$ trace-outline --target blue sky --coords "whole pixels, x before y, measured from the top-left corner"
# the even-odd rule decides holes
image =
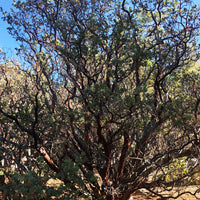
[[[4,22],[0,17],[0,49],[2,49],[11,57],[15,57],[15,47],[19,46],[18,45],[16,41],[9,35],[6,28],[7,26],[6,22]],[[13,0],[0,0],[0,7],[1,7],[5,10],[9,11],[12,4]],[[193,0],[196,5],[200,4],[199,0]]]
[[[13,57],[15,55],[14,52],[16,50],[14,50],[17,45],[16,41],[8,34],[6,27],[7,27],[7,23],[5,22],[1,19],[0,20],[0,49],[2,49],[7,53],[8,53],[9,56]],[[8,10],[9,10],[12,4],[13,0],[0,0],[0,7],[3,7],[3,9]]]

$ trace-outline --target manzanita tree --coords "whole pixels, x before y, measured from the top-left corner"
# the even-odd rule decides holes
[[[4,19],[9,23],[9,33],[21,43],[18,53],[26,66],[11,66],[6,62],[1,62],[1,94],[0,99],[1,141],[3,153],[2,159],[15,162],[17,167],[21,172],[36,169],[46,170],[40,167],[38,158],[43,157],[52,173],[56,173],[58,178],[65,183],[65,195],[72,199],[70,191],[75,191],[76,197],[90,196],[94,199],[129,199],[137,189],[144,188],[162,197],[154,188],[159,187],[167,188],[186,183],[193,169],[185,167],[186,161],[198,156],[199,150],[199,108],[200,102],[198,61],[198,49],[197,38],[200,26],[198,8],[187,0],[174,1],[168,0],[142,0],[122,1],[100,0],[96,1],[84,0],[33,0],[29,1],[17,1],[13,4],[15,8],[9,13],[3,11]],[[7,157],[7,148],[12,155],[11,148],[16,148],[15,156]],[[17,72],[16,77],[11,71]],[[192,67],[197,70],[188,70]]]

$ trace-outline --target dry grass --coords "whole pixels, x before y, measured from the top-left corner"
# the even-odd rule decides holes
[[[186,187],[177,187],[172,190],[167,192],[167,191],[161,192],[161,193],[164,197],[171,196],[174,198],[168,198],[168,200],[174,200],[172,199],[181,200],[195,200],[200,199],[200,186],[188,186]],[[132,198],[132,200],[158,200],[162,198],[158,197],[157,197],[148,193],[145,193],[141,191],[137,192],[136,193]],[[181,193],[186,193],[182,195],[178,197]],[[196,191],[196,195],[194,196],[195,195],[191,195],[195,193]],[[158,189],[159,191],[159,188]],[[177,197],[179,198],[176,198]]]
[[[55,188],[60,186],[61,185],[65,184],[64,183],[64,182],[58,179],[52,179],[52,178],[48,180],[46,184],[47,186],[51,187],[55,187]]]

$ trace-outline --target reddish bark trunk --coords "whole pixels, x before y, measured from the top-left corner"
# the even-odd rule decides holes
[[[128,150],[130,143],[128,142],[130,142],[128,133],[125,131],[124,134],[124,144],[122,149],[119,163],[118,170],[118,182],[120,178],[123,173],[125,163],[126,159],[126,154]]]
[[[57,173],[61,172],[60,171],[60,170],[52,160],[46,151],[44,147],[41,147],[37,149],[40,154],[42,155],[44,159],[51,169]]]

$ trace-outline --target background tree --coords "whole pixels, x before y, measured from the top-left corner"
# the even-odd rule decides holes
[[[18,1],[14,3],[15,9],[8,13],[4,12],[4,18],[10,26],[9,33],[22,43],[18,51],[26,63],[26,67],[10,68],[7,63],[3,63],[2,88],[0,110],[2,131],[5,125],[14,133],[11,139],[6,139],[3,130],[1,139],[2,145],[15,146],[18,158],[21,151],[25,156],[29,163],[24,163],[19,159],[22,170],[31,170],[30,162],[37,165],[33,158],[43,157],[47,164],[65,184],[65,189],[77,191],[75,196],[91,196],[95,199],[128,199],[137,189],[144,188],[158,195],[163,196],[155,191],[155,187],[167,187],[178,185],[192,173],[185,168],[185,161],[198,156],[199,150],[199,79],[198,65],[192,73],[189,68],[196,64],[198,57],[198,47],[196,39],[199,33],[199,12],[197,7],[192,5],[190,1],[122,1],[89,1],[41,0],[39,1]],[[17,77],[21,78],[22,82],[17,82],[15,75],[9,76],[14,68],[18,71]],[[26,154],[24,147],[30,150]],[[9,80],[14,81],[12,86]]]

